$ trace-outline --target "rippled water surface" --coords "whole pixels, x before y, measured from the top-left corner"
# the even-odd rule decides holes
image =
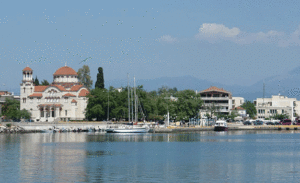
[[[237,131],[235,132],[210,132],[167,134],[121,134],[87,133],[9,134],[0,134],[0,182],[300,182],[300,132],[296,131]]]

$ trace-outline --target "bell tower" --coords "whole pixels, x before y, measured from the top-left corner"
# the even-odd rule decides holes
[[[32,94],[34,92],[33,77],[32,78],[33,71],[30,67],[26,66],[22,71],[23,76],[22,83],[20,85],[20,108],[21,110],[25,108],[26,103],[30,103],[29,102],[28,96]]]

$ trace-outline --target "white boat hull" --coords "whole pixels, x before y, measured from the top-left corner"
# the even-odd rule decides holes
[[[146,128],[138,128],[134,129],[136,128],[128,129],[123,129],[119,128],[121,129],[115,128],[110,128],[106,129],[106,132],[109,133],[146,133],[150,130]]]

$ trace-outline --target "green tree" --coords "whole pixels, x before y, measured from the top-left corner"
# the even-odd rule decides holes
[[[95,117],[98,121],[107,119],[107,115],[108,99],[108,94],[106,89],[96,88],[92,90],[91,90],[89,95],[87,96],[88,98],[88,104],[86,108],[86,118],[90,120],[94,119]]]
[[[104,88],[104,81],[103,68],[101,67],[98,68],[97,80],[95,84],[95,88],[105,89]]]
[[[203,102],[200,98],[200,94],[196,94],[195,91],[191,90],[184,90],[176,93],[177,101],[174,102],[176,108],[175,109],[176,120],[183,120],[187,121],[190,118],[194,118],[198,116],[200,108],[202,107]]]
[[[2,108],[2,115],[9,119],[19,119],[23,118],[26,119],[30,119],[31,115],[26,109],[20,110],[20,103],[19,101],[7,98]]]
[[[241,107],[245,109],[247,114],[249,114],[250,119],[251,118],[254,118],[255,117],[257,113],[255,105],[251,102],[249,101],[245,101],[247,102],[243,103]]]
[[[276,114],[271,117],[271,118],[281,120],[290,118],[289,117],[289,115],[285,113],[283,114]]]
[[[79,69],[77,73],[78,73],[78,76],[79,82],[83,83],[85,87],[86,86],[89,89],[91,89],[93,81],[92,80],[90,74],[90,70],[88,65],[83,65],[83,67]]]
[[[228,118],[232,119],[233,121],[235,117],[236,118],[238,115],[238,114],[237,110],[232,110],[230,114],[229,116],[228,114]]]
[[[48,81],[44,79],[41,83],[41,85],[45,86],[50,85]]]
[[[35,86],[39,86],[40,84],[39,85],[39,81],[36,75],[36,78],[34,80],[34,84]]]

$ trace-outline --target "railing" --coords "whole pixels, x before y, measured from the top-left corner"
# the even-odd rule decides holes
[[[201,97],[202,100],[208,99],[219,100],[227,100],[230,98],[228,97]]]

